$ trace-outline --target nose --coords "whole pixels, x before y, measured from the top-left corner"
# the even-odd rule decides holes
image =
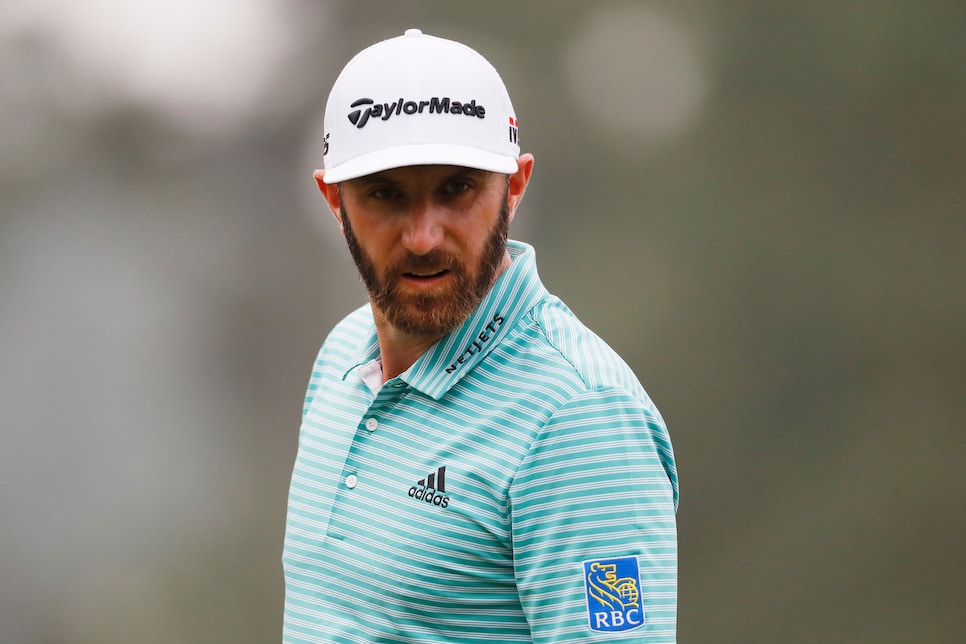
[[[444,237],[443,218],[445,214],[439,207],[427,202],[422,202],[414,205],[407,217],[405,227],[402,238],[402,242],[405,248],[416,255],[426,255],[441,245]]]

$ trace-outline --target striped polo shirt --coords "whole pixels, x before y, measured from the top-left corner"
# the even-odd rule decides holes
[[[654,643],[675,642],[677,574],[677,479],[671,444],[662,418],[630,368],[540,283],[532,247],[510,240],[511,263],[466,323],[437,342],[405,372],[373,390],[363,378],[380,354],[370,306],[361,307],[336,326],[319,351],[308,387],[290,491],[283,559],[286,589],[283,640],[287,643],[324,642],[463,643],[632,641]]]

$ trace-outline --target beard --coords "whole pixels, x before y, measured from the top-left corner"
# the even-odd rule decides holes
[[[496,223],[488,235],[478,265],[469,270],[462,257],[440,250],[435,250],[421,256],[407,251],[405,256],[385,269],[384,274],[380,276],[371,257],[362,247],[352,229],[344,205],[340,208],[344,231],[349,250],[367,290],[373,307],[379,309],[394,328],[409,335],[440,337],[455,329],[469,317],[492,287],[498,270],[506,254],[509,220],[508,187]],[[408,294],[401,291],[397,277],[403,273],[430,270],[440,266],[447,266],[454,279],[447,285],[433,291]]]

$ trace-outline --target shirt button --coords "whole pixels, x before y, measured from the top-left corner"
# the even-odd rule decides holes
[[[345,480],[345,484],[347,488],[352,489],[357,485],[358,480],[356,475],[348,475]]]
[[[366,419],[365,425],[366,429],[372,432],[377,429],[379,424],[377,419],[373,418]]]

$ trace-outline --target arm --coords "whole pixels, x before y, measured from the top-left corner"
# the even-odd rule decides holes
[[[514,565],[521,602],[530,624],[534,642],[630,641],[652,643],[675,642],[677,574],[676,491],[673,457],[663,422],[637,399],[617,389],[581,393],[557,411],[540,433],[514,479],[510,491]]]

